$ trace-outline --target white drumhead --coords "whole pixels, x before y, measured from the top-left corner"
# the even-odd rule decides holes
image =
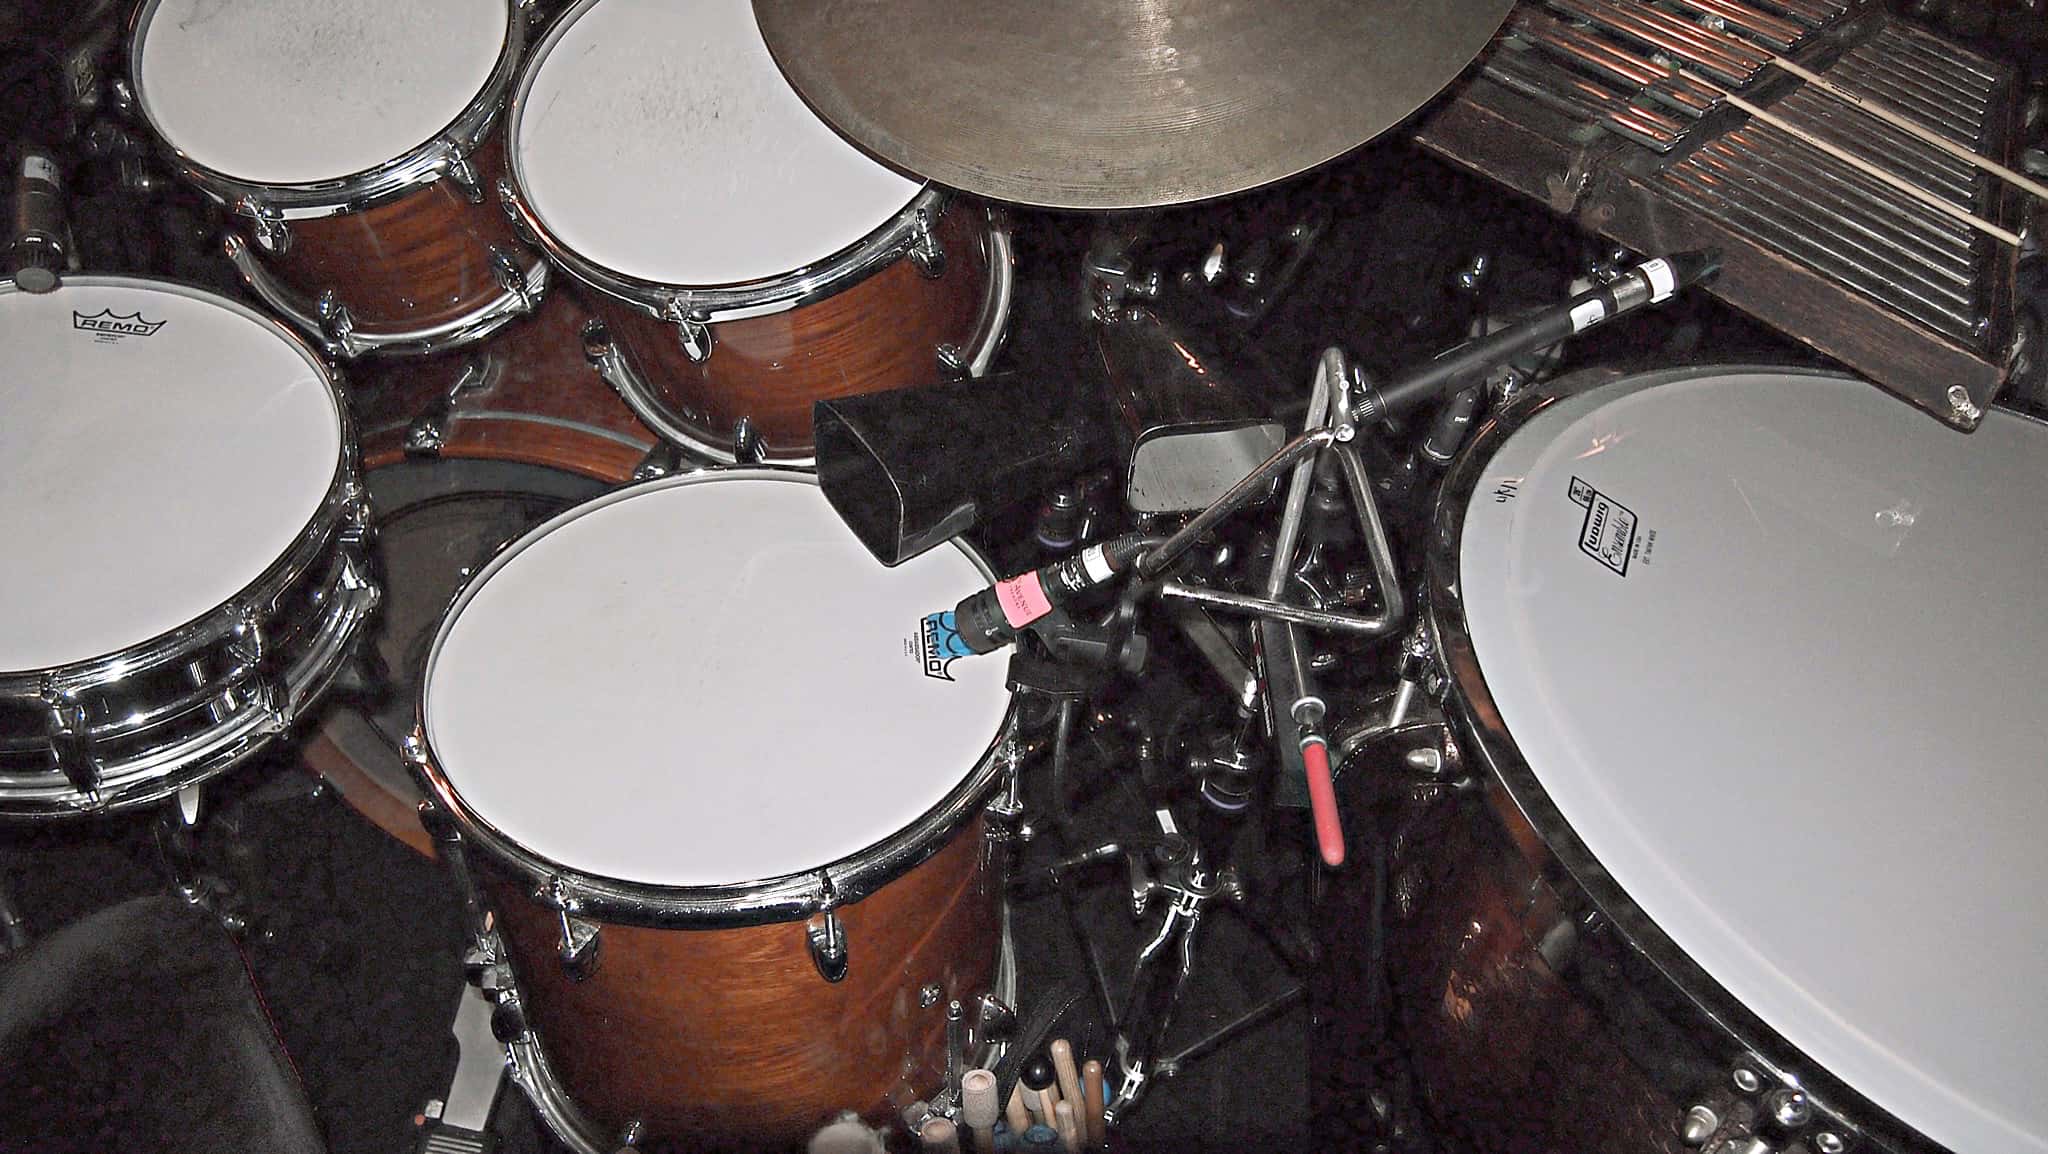
[[[564,246],[592,262],[642,280],[675,285],[711,286],[763,280],[811,266],[855,244],[903,210],[922,187],[855,150],[811,112],[785,80],[762,42],[749,0],[605,0],[581,5],[564,18],[566,28],[528,64],[528,87],[508,136],[517,154],[517,178],[529,205]]]
[[[138,100],[165,141],[198,164],[243,182],[278,185],[320,182],[351,176],[398,159],[441,134],[484,89],[503,49],[509,20],[506,0],[154,0],[139,33],[133,65]]]
[[[621,491],[568,511],[530,533],[478,575],[445,623],[428,664],[423,713],[436,764],[473,815],[535,854],[565,866],[623,881],[679,888],[764,880],[825,866],[901,831],[960,785],[994,742],[1008,704],[1004,659],[966,657],[938,667],[951,679],[928,675],[920,630],[924,614],[949,609],[988,580],[958,548],[938,548],[891,570],[873,560],[806,477],[757,471],[690,476]]]
[[[2048,1149],[2048,813],[2048,426],[1998,411],[1967,437],[1858,381],[1788,373],[1726,371],[1648,387],[1639,379],[1556,404],[1506,440],[1472,496],[1460,548],[1460,582],[1476,657],[1508,730],[1563,816],[1632,899],[1722,986],[1833,1074],[1939,1143],[1962,1152]]]
[[[284,555],[321,508],[342,460],[339,405],[325,373],[305,347],[250,310],[196,290],[140,280],[73,277],[49,295],[31,295],[0,284],[0,508],[0,672],[34,671],[100,657],[146,642],[225,605]]]

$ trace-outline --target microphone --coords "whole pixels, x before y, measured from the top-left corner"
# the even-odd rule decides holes
[[[1720,257],[1717,251],[1694,251],[1645,261],[1610,284],[1587,291],[1524,321],[1467,342],[1419,368],[1406,372],[1383,387],[1364,380],[1356,381],[1355,416],[1360,422],[1374,422],[1398,416],[1432,399],[1440,390],[1488,367],[1553,344],[1634,309],[1668,300],[1680,289],[1701,282],[1720,270]]]
[[[1014,642],[1021,631],[1067,604],[1086,591],[1101,586],[1127,570],[1144,551],[1159,543],[1161,537],[1139,534],[1130,534],[1089,547],[1074,555],[1002,581],[961,600],[953,611],[954,625],[963,643],[975,654],[984,654]]]
[[[12,174],[15,178],[9,217],[10,232],[5,258],[15,284],[25,292],[46,294],[57,288],[60,274],[66,265],[66,227],[61,170],[51,151],[34,144],[24,144],[15,154]]]

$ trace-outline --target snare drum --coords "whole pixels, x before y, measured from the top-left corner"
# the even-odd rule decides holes
[[[282,327],[237,303],[180,285],[117,277],[68,277],[57,291],[37,296],[0,285],[0,501],[0,815],[47,818],[127,809],[160,799],[237,765],[286,728],[334,676],[377,596],[361,557],[367,516],[357,476],[353,435],[332,381],[316,354]]]
[[[1425,806],[1395,846],[1387,961],[1396,1007],[1430,1105],[1461,1147],[1499,1150],[2048,1150],[2048,902],[2047,716],[2039,692],[2047,677],[2048,425],[2000,410],[1964,436],[1851,378],[1782,369],[1695,368],[1630,377],[1534,397],[1483,429],[1447,477],[1428,592],[1453,722],[1451,748],[1470,780],[1459,801]]]
[[[878,164],[832,133],[788,86],[765,48],[747,0],[676,4],[657,0],[582,0],[560,18],[532,52],[508,109],[506,203],[560,267],[597,289],[609,350],[600,368],[646,424],[674,442],[716,462],[755,457],[792,464],[812,454],[811,405],[820,399],[930,383],[944,375],[982,371],[995,354],[1007,321],[1011,281],[1008,239],[984,208],[945,195]]]
[[[147,0],[138,11],[129,49],[136,102],[183,175],[237,218],[223,245],[238,271],[264,302],[339,356],[435,352],[476,340],[531,309],[547,285],[547,265],[517,242],[509,223],[485,195],[501,164],[493,125],[525,44],[526,6],[517,0]]]
[[[413,729],[420,675],[436,628],[463,581],[505,543],[565,507],[630,479],[638,469],[661,467],[656,439],[586,365],[580,334],[590,315],[572,286],[558,286],[533,317],[456,356],[370,363],[351,375],[350,396],[363,428],[365,481],[376,517],[373,554],[386,601],[363,641],[374,650],[389,690],[373,700],[336,702],[306,745],[303,759],[359,813],[416,850],[433,853],[416,813],[422,794],[399,757],[403,739]]]
[[[513,1046],[514,1073],[558,1133],[579,1150],[609,1151],[634,1126],[647,1138],[754,1149],[794,1144],[845,1108],[876,1118],[939,1087],[946,1003],[990,990],[999,950],[999,881],[978,816],[1002,772],[994,747],[1012,712],[1002,662],[948,661],[935,614],[991,577],[966,548],[940,548],[891,570],[874,563],[805,474],[772,469],[689,474],[619,490],[558,515],[521,538],[475,575],[455,603],[428,656],[415,761],[490,906],[517,986],[500,1004],[518,1011],[532,1031]]]

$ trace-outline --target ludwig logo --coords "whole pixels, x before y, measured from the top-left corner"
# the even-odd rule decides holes
[[[948,669],[953,660],[973,654],[956,630],[954,612],[946,611],[926,615],[921,621],[918,650],[926,677],[953,681]]]
[[[89,316],[73,310],[74,329],[95,333],[108,338],[118,339],[131,336],[144,337],[152,336],[168,322],[144,320],[139,310],[131,314],[114,314],[109,307]]]

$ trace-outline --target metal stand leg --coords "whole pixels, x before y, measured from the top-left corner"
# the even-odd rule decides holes
[[[458,1043],[458,1063],[444,1096],[429,1100],[415,1119],[417,1134],[414,1147],[417,1154],[486,1154],[493,1146],[488,1124],[506,1074],[506,1052],[492,1030],[493,1003],[475,986],[465,981],[451,1029]]]
[[[206,867],[201,851],[202,785],[191,785],[178,792],[160,811],[155,830],[160,857],[176,892],[188,902],[212,914],[229,934],[241,941],[252,931],[243,898],[227,880]]]

